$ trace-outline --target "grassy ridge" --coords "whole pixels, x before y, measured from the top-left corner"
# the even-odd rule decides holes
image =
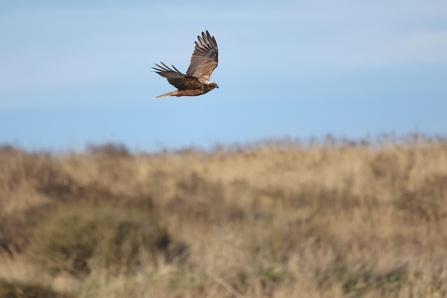
[[[415,138],[410,140],[387,141],[378,145],[331,140],[321,144],[307,145],[283,142],[210,151],[188,150],[150,154],[132,154],[124,147],[117,145],[91,146],[86,153],[30,153],[8,146],[0,148],[0,252],[0,291],[22,286],[39,287],[56,295],[68,295],[72,297],[353,297],[441,297],[447,294],[447,140]],[[125,227],[137,225],[135,231],[118,234],[112,231],[107,235],[134,235],[132,239],[149,235],[143,213],[169,234],[169,243],[148,258],[139,252],[150,244],[133,245],[133,240],[126,240],[114,248],[112,261],[118,266],[101,266],[101,249],[87,255],[83,274],[72,274],[69,269],[50,272],[28,257],[36,237],[43,223],[71,206],[85,206],[87,212],[92,205],[113,209],[112,218],[125,221]],[[116,259],[116,250],[121,256],[130,250],[137,260]],[[121,230],[122,225],[113,223],[110,219],[100,221]],[[45,250],[38,250],[40,263],[46,258]],[[135,224],[130,214],[136,210],[140,213]],[[126,265],[119,271],[120,262]]]

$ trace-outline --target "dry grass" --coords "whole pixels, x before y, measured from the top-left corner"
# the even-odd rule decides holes
[[[270,143],[205,152],[193,149],[176,152],[161,152],[154,154],[132,154],[124,147],[111,144],[90,147],[86,153],[30,153],[5,145],[0,151],[0,281],[7,284],[38,285],[51,289],[56,293],[84,297],[358,297],[445,297],[447,291],[447,140],[418,138],[384,141],[379,144],[355,143],[329,139],[322,143],[303,145],[291,142]],[[85,277],[74,277],[64,273],[54,276],[42,271],[24,256],[37,226],[62,206],[86,202],[114,205],[123,210],[139,209],[158,219],[173,240],[168,251],[152,260],[130,272],[94,269]]]

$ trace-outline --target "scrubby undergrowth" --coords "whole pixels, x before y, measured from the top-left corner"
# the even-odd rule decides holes
[[[139,268],[143,263],[147,266],[156,266],[155,260],[159,252],[167,252],[170,239],[168,234],[148,212],[115,207],[104,204],[94,204],[82,202],[77,203],[65,204],[50,214],[40,223],[35,228],[25,254],[31,261],[52,275],[68,273],[76,277],[82,277],[91,273],[93,269],[111,272],[119,272],[130,273]]]
[[[67,294],[61,293],[56,292],[49,288],[44,286],[39,285],[27,284],[23,284],[19,282],[10,282],[0,279],[0,297],[9,298],[25,298],[29,297],[38,298],[74,298],[75,296]]]
[[[11,284],[38,286],[41,281],[25,273],[27,266],[49,277],[41,288],[76,297],[428,297],[444,297],[447,292],[447,141],[442,139],[419,139],[387,141],[380,144],[356,143],[330,139],[325,143],[304,146],[290,141],[210,151],[188,150],[150,154],[134,154],[121,145],[90,146],[86,153],[30,153],[5,145],[0,152],[0,261],[17,262],[23,267],[0,267],[0,277],[4,291],[12,291]]]

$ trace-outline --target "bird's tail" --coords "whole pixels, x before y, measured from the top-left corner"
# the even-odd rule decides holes
[[[175,90],[175,91],[170,92],[154,97],[154,99],[165,97],[172,96],[176,96],[178,91],[179,90]]]

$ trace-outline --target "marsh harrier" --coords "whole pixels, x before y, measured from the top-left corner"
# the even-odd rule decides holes
[[[161,65],[155,64],[158,67],[153,67],[156,73],[167,79],[169,83],[178,89],[174,91],[157,96],[156,98],[171,96],[196,96],[204,94],[216,88],[219,88],[217,84],[209,80],[212,73],[218,64],[218,46],[214,37],[207,31],[202,33],[201,36],[197,36],[199,41],[195,41],[195,48],[186,74],[181,73],[176,67],[172,65],[172,69],[162,62]]]

